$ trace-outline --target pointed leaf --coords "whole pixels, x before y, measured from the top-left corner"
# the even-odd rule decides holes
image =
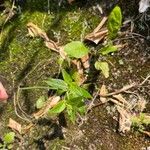
[[[103,56],[104,55],[114,52],[118,50],[116,46],[110,45],[109,45],[105,47],[100,50],[100,52]]]
[[[70,91],[73,95],[74,93],[74,97],[76,94],[76,97],[81,97],[88,98],[92,98],[92,97],[88,91],[87,92],[84,88],[77,86],[79,85],[73,84],[70,86]]]
[[[73,123],[75,123],[76,118],[76,114],[75,111],[71,105],[67,105],[67,111],[69,118],[72,122]]]
[[[63,100],[58,103],[58,104],[48,111],[48,114],[58,114],[62,112],[66,107],[66,103],[65,100]]]
[[[60,90],[58,89],[65,91],[66,91],[68,87],[67,86],[66,82],[60,79],[56,79],[50,78],[49,80],[45,81],[50,87],[48,88],[53,89]]]
[[[72,83],[72,79],[70,75],[63,69],[62,71],[62,75],[65,82],[69,84],[71,81]]]
[[[122,22],[122,15],[121,10],[119,6],[116,6],[112,11],[109,16],[108,20],[107,29],[108,27],[109,36],[111,39],[115,38],[117,34],[117,33],[119,30],[121,26]]]

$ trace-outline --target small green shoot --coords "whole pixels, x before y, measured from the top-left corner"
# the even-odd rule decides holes
[[[150,125],[150,117],[148,116],[144,113],[140,113],[140,115],[132,117],[131,121],[132,119],[132,126],[135,127],[139,128],[139,130],[144,129],[144,124],[146,126]]]
[[[0,144],[0,150],[5,150],[14,148],[13,147],[13,143],[15,139],[15,133],[13,132],[8,132],[10,133],[5,134],[3,139],[3,143]]]
[[[116,6],[112,11],[109,16],[108,19],[107,30],[108,28],[109,37],[110,39],[114,39],[117,35],[117,34],[120,29],[122,22],[122,14],[121,10],[119,6]]]

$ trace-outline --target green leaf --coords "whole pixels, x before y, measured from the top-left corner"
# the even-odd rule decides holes
[[[78,110],[82,116],[83,115],[84,115],[86,111],[86,106],[85,105],[80,107],[79,106]]]
[[[107,62],[102,62],[96,61],[95,63],[95,67],[97,70],[101,70],[103,74],[105,77],[106,78],[110,77],[109,76],[109,67]]]
[[[46,81],[45,81],[50,87],[48,88],[53,89],[59,90],[59,89],[64,91],[68,91],[67,90],[68,87],[66,82],[60,79],[55,79],[51,78],[49,79]]]
[[[10,132],[6,134],[5,135],[3,141],[4,139],[4,143],[9,144],[14,142],[15,134],[14,132]]]
[[[81,80],[81,76],[79,72],[77,71],[72,71],[72,79],[79,85],[80,85],[82,78]]]
[[[48,114],[58,114],[62,112],[66,107],[66,102],[67,101],[63,100],[58,103],[58,104],[48,111]]]
[[[69,84],[70,84],[71,81],[72,83],[72,79],[70,75],[63,69],[62,71],[62,75],[65,82]]]
[[[76,117],[76,113],[75,109],[72,109],[74,108],[70,105],[67,105],[67,112],[70,120],[74,123],[75,123]]]
[[[109,45],[105,47],[100,50],[100,52],[102,55],[106,55],[106,54],[114,52],[118,50],[116,46],[110,45]]]
[[[117,34],[120,29],[122,22],[122,15],[121,10],[119,6],[116,6],[112,11],[109,16],[108,19],[108,24],[107,25],[109,36],[111,39],[115,38]]]
[[[92,98],[92,97],[89,92],[84,89],[85,88],[79,87],[79,86],[75,84],[71,84],[69,88],[70,92],[71,93],[75,95],[77,97],[91,98]]]
[[[84,105],[83,98],[84,97],[74,97],[73,95],[69,95],[69,97],[67,101],[67,104],[73,105],[71,106],[73,107],[77,106],[75,107],[82,106]]]
[[[42,96],[36,101],[36,108],[39,109],[43,107],[45,103],[45,98],[46,97]]]
[[[82,42],[78,41],[73,41],[65,45],[64,50],[67,54],[69,57],[81,58],[86,55],[88,54],[89,50],[88,49]]]

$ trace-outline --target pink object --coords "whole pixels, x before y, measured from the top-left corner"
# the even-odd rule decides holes
[[[5,88],[4,87],[0,81],[0,101],[4,101],[8,99],[8,95]]]

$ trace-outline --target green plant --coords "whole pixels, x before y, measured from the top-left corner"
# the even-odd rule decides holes
[[[117,35],[117,34],[120,29],[122,22],[122,15],[121,10],[119,6],[116,6],[112,11],[109,16],[108,19],[107,30],[108,28],[109,37],[110,39],[114,39]]]
[[[3,139],[3,143],[0,144],[0,150],[4,150],[11,149],[13,148],[13,144],[12,144],[14,141],[15,137],[15,133],[14,132],[10,132],[6,134],[5,134]]]
[[[63,69],[62,72],[63,80],[61,79],[55,79],[51,78],[44,82],[48,83],[49,89],[56,90],[57,95],[61,95],[62,99],[62,100],[58,102],[58,104],[51,109],[50,109],[48,113],[49,115],[58,114],[65,110],[67,110],[66,111],[68,115],[70,120],[74,123],[76,119],[77,114],[83,115],[84,113],[85,115],[86,109],[85,100],[88,99],[92,98],[92,97],[89,92],[82,87],[78,86],[78,85],[67,72]]]
[[[106,55],[110,53],[114,52],[118,50],[117,46],[114,46],[112,40],[113,39],[117,36],[118,32],[120,29],[122,22],[122,15],[121,10],[119,6],[116,6],[112,11],[109,16],[108,19],[107,27],[108,31],[108,38],[104,47],[101,48],[99,52],[103,55]],[[96,61],[95,63],[95,67],[97,70],[101,70],[104,76],[107,78],[109,77],[109,67],[107,62],[102,62]]]
[[[140,113],[139,115],[135,116],[134,115],[131,119],[132,123],[132,125],[134,128],[138,128],[139,132],[140,131],[144,130],[145,127],[149,125],[150,125],[150,116],[149,116],[144,113]]]
[[[108,30],[108,40],[105,45],[101,50],[100,48],[100,53],[103,55],[109,54],[109,53],[117,51],[117,47],[113,45],[112,41],[110,40],[113,40],[117,35],[119,30],[120,30],[122,22],[122,14],[121,10],[119,6],[116,6],[111,12],[108,18],[107,28]]]

